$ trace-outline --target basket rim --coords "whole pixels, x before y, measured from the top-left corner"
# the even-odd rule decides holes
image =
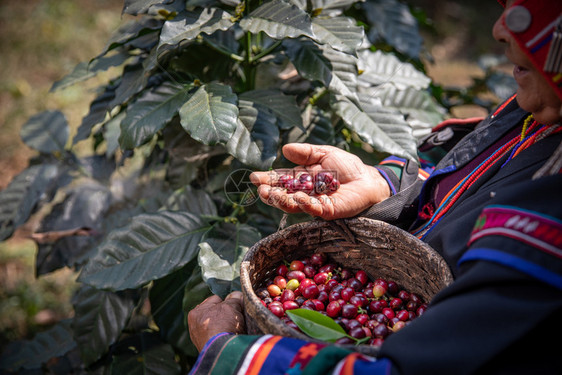
[[[391,228],[415,243],[425,251],[432,255],[442,259],[445,266],[446,264],[452,279],[452,273],[450,272],[450,268],[439,253],[425,242],[414,236],[410,233],[400,228],[386,222],[365,217],[353,217],[355,218],[339,219],[329,221],[327,220],[319,219],[293,224],[289,226],[263,238],[251,246],[242,259],[241,264],[250,260],[256,251],[265,244],[271,241],[274,235],[281,236],[311,227],[326,227],[334,224],[339,225],[344,228],[359,223],[365,223],[386,229]]]
[[[438,261],[440,266],[446,267],[441,271],[445,271],[444,277],[446,285],[451,283],[453,278],[450,268],[441,255],[433,248],[408,232],[391,224],[378,220],[365,217],[353,217],[355,218],[341,219],[330,221],[319,219],[294,224],[289,226],[261,239],[252,246],[246,253],[241,261],[240,270],[240,275],[241,289],[246,303],[251,303],[253,308],[267,316],[269,320],[279,324],[278,329],[282,332],[287,332],[283,335],[299,338],[311,342],[322,342],[322,341],[312,338],[287,326],[276,316],[263,306],[252,285],[250,272],[251,260],[260,249],[273,241],[277,241],[281,237],[287,237],[288,234],[292,234],[313,228],[318,228],[339,226],[344,236],[347,227],[348,235],[352,234],[347,226],[364,225],[372,225],[374,229],[383,230],[391,230],[395,233],[405,236],[423,251],[435,257]],[[375,347],[370,347],[366,345],[357,346],[349,345],[341,345],[344,347],[363,352],[363,354],[369,354],[373,355],[379,350]]]

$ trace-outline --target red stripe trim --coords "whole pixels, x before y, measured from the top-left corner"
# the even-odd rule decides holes
[[[357,360],[361,355],[362,354],[356,353],[352,353],[347,356],[346,356],[342,367],[341,368],[341,372],[340,370],[339,375],[354,375],[354,370],[353,372],[354,365]]]
[[[516,94],[514,94],[514,95],[504,102],[493,114],[493,116],[495,116],[501,112],[504,108],[516,98]]]
[[[450,119],[443,121],[437,125],[432,129],[432,133],[440,130],[448,126],[455,125],[468,125],[480,122],[485,119],[483,118],[485,117],[471,117],[473,118],[459,119]]]
[[[258,375],[269,354],[278,341],[283,337],[279,336],[273,336],[261,345],[251,361],[247,370],[246,375]]]

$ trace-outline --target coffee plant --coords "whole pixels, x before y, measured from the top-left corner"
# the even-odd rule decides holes
[[[406,4],[393,0],[125,0],[123,11],[128,21],[113,35],[99,55],[76,66],[72,72],[54,84],[52,90],[62,90],[106,71],[117,73],[100,88],[72,138],[64,113],[52,109],[31,117],[20,130],[24,143],[39,153],[0,195],[0,242],[9,237],[33,215],[43,214],[34,238],[37,242],[36,277],[67,267],[77,271],[80,286],[73,297],[74,315],[28,341],[11,343],[1,356],[0,367],[6,373],[185,374],[198,355],[188,336],[186,313],[211,293],[223,296],[239,287],[239,264],[248,247],[278,228],[282,214],[259,201],[248,179],[249,171],[291,166],[280,155],[281,146],[292,141],[334,145],[357,154],[367,163],[376,163],[389,154],[416,159],[416,141],[444,117],[449,105],[442,91],[424,73],[418,22]],[[289,223],[310,218],[292,214]],[[78,146],[92,150],[86,155],[77,151]]]

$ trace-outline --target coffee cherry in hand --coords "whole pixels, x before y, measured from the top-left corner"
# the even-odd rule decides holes
[[[331,172],[324,171],[318,173],[313,176],[306,172],[302,172],[295,176],[288,174],[284,174],[280,176],[274,186],[286,189],[288,193],[294,193],[298,191],[302,191],[309,195],[320,195],[332,193],[339,189],[340,183]]]

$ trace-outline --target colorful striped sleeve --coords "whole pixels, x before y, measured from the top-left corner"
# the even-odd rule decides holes
[[[401,186],[403,170],[408,160],[398,157],[392,156],[385,159],[375,166],[382,176],[387,182],[390,188],[392,195],[395,195],[407,186]],[[425,181],[429,176],[433,168],[432,166],[428,166],[423,164],[418,169],[417,179],[420,180]]]
[[[497,263],[517,270],[562,290],[562,221],[557,218],[542,213],[508,205],[491,205],[484,209],[478,219],[473,230],[468,244],[470,249],[459,259],[459,265],[469,261],[484,260]]]
[[[267,335],[257,336],[222,333],[210,339],[203,349],[189,375],[225,375],[229,374],[250,375],[274,375],[278,374],[297,375],[318,375],[322,374],[353,375],[369,374],[374,375],[386,375],[390,373],[390,361],[386,359],[378,359],[360,354],[334,345],[310,342],[286,337]]]

